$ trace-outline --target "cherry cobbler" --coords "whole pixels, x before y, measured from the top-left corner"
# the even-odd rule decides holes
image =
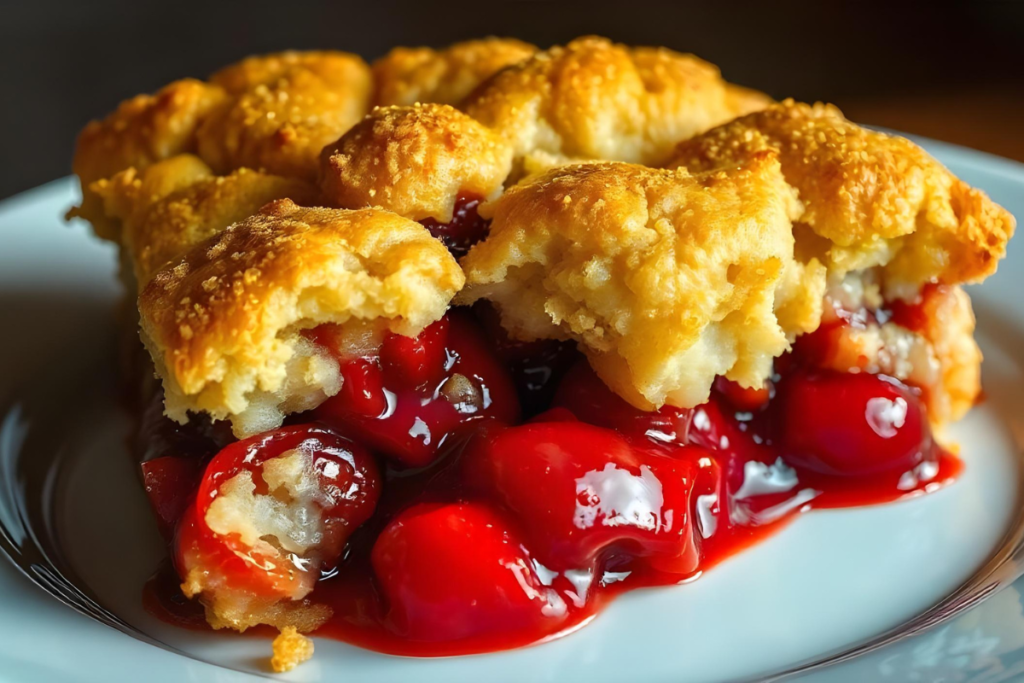
[[[128,102],[81,133],[74,167],[82,183],[83,203],[71,211],[122,248],[122,276],[146,353],[130,348],[142,480],[170,550],[174,574],[158,573],[146,591],[147,608],[168,619],[242,631],[261,624],[276,628],[274,668],[285,670],[311,655],[310,631],[389,653],[435,655],[474,653],[537,643],[574,630],[622,590],[689,581],[809,508],[878,503],[929,492],[954,480],[961,466],[940,433],[978,400],[980,362],[970,301],[961,286],[992,274],[1014,229],[1014,218],[907,140],[858,127],[829,105],[779,101],[724,81],[714,66],[688,55],[585,38],[543,51],[516,40],[486,39],[439,50],[398,48],[372,65],[343,52],[291,52],[247,59],[202,81],[184,80]]]

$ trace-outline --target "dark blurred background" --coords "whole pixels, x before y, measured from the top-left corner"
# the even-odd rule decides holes
[[[248,54],[291,48],[338,48],[373,59],[397,44],[441,46],[467,37],[508,34],[545,46],[592,32],[631,44],[656,44],[694,53],[719,65],[727,79],[764,90],[775,97],[833,101],[854,120],[929,135],[1024,161],[1024,1],[907,3],[802,1],[768,2],[557,2],[393,3],[365,0],[356,3],[291,0],[270,3],[181,0],[157,3],[76,0],[65,2],[0,0],[0,199],[68,173],[75,134],[91,118],[105,115],[121,100],[183,76],[204,77],[217,68]]]

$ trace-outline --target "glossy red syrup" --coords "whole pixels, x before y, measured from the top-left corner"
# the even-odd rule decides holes
[[[370,516],[364,505],[358,515],[335,511],[347,530],[356,527],[340,557],[323,553],[322,576],[309,598],[333,607],[333,617],[316,632],[377,651],[414,656],[442,656],[494,651],[542,642],[586,625],[616,594],[636,588],[684,583],[767,536],[805,510],[883,503],[932,491],[954,480],[961,463],[934,443],[917,390],[888,377],[822,370],[814,354],[826,351],[828,329],[777,362],[778,374],[767,386],[750,390],[720,378],[707,403],[692,410],[639,411],[609,390],[577,355],[566,353],[551,392],[546,411],[522,423],[514,382],[515,354],[495,351],[472,317],[459,312],[415,339],[389,339],[376,356],[348,360],[344,370],[348,390],[301,419],[320,423],[288,427],[290,438],[319,430],[375,451],[381,472],[380,496]],[[502,407],[477,413],[448,412],[452,401],[436,388],[456,371],[469,373]],[[219,478],[241,466],[237,453],[259,447],[253,440],[226,448],[202,469],[199,499],[210,496]],[[187,604],[168,595],[166,575],[147,591],[147,607],[170,622],[191,624]],[[172,524],[175,506],[162,498],[181,496],[182,478],[169,469],[165,485],[149,487],[155,508]],[[426,444],[409,440],[409,426],[419,419],[443,437]],[[559,356],[533,354],[539,364]]]
[[[490,221],[481,218],[477,213],[481,198],[470,196],[464,196],[457,199],[454,208],[452,220],[446,223],[441,223],[430,217],[419,222],[430,231],[432,235],[440,240],[457,259],[466,254],[471,246],[485,237],[489,229]]]
[[[344,380],[343,389],[312,412],[311,417],[407,467],[422,467],[430,464],[452,438],[480,419],[493,418],[512,424],[519,419],[519,405],[511,378],[491,349],[477,324],[465,312],[454,312],[430,326],[416,340],[389,333],[377,355],[341,360],[341,369]],[[322,338],[326,331],[322,330],[313,338]],[[305,415],[294,419],[309,420]]]
[[[375,460],[363,447],[318,425],[301,425],[281,429],[230,444],[218,453],[207,465],[198,489],[177,524],[174,561],[179,574],[184,577],[192,570],[201,571],[215,581],[224,581],[259,598],[302,598],[319,577],[320,568],[337,563],[350,535],[374,513],[380,493],[380,477]],[[206,514],[222,492],[226,482],[246,472],[255,486],[255,493],[270,497],[274,495],[261,475],[264,462],[292,451],[302,451],[310,457],[313,475],[322,498],[319,533],[322,537],[315,550],[300,556],[299,550],[270,546],[258,549],[247,546],[236,533],[217,533],[206,524]]]

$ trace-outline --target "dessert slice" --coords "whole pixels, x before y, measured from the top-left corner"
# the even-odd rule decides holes
[[[338,52],[286,53],[246,59],[202,82],[184,81],[127,105],[83,136],[75,162],[87,191],[80,212],[120,245],[144,340],[162,385],[143,417],[143,477],[186,595],[201,602],[210,625],[244,630],[259,623],[280,628],[276,667],[286,669],[312,654],[299,633],[330,622],[331,633],[355,643],[401,654],[460,654],[538,642],[579,627],[621,589],[689,580],[802,509],[889,501],[952,482],[958,464],[933,436],[933,428],[961,416],[978,396],[979,354],[969,300],[960,286],[993,273],[1014,228],[1013,218],[907,141],[861,129],[829,106],[780,102],[724,82],[714,67],[692,56],[586,38],[544,52],[513,40],[470,41],[439,51],[397,49],[368,69],[358,58]]]

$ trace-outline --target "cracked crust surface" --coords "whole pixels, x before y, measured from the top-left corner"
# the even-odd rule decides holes
[[[104,119],[91,121],[79,134],[72,168],[85,184],[111,176],[130,167],[140,170],[156,162],[194,149],[196,129],[204,117],[225,99],[225,93],[220,87],[192,79],[183,79],[169,84],[152,95],[139,95],[121,103],[116,110]]]
[[[372,68],[376,86],[375,105],[411,105],[417,103],[457,104],[482,82],[504,67],[517,63],[537,52],[536,46],[514,39],[489,37],[483,39],[460,42],[443,49],[397,47],[373,63]]]
[[[367,112],[371,94],[372,80],[368,66],[357,56],[340,52],[287,52],[263,57],[252,57],[213,75],[210,79],[236,95],[211,113],[197,131],[198,153],[217,173],[225,173],[243,166],[276,174],[316,181],[319,153],[325,145],[335,140]]]
[[[503,138],[473,119],[447,105],[427,104],[402,107],[378,107],[333,145],[324,149],[321,160],[321,186],[327,203],[346,208],[378,206],[415,220],[430,218],[443,222],[451,220],[456,199],[461,195],[492,199],[500,192],[512,166],[512,148]]]
[[[294,374],[288,362],[308,355],[300,331],[324,323],[343,323],[350,319],[386,319],[392,331],[412,336],[443,315],[449,302],[465,281],[462,272],[443,245],[419,224],[385,211],[369,209],[357,211],[300,207],[290,200],[280,200],[189,251],[183,259],[160,270],[141,293],[139,304],[144,337],[165,385],[167,415],[184,422],[187,411],[205,411],[218,420],[244,414],[256,394],[278,392]],[[320,393],[313,399],[303,399],[301,409],[339,387],[329,383],[331,370],[311,359],[312,366],[301,370],[297,381],[315,384]],[[251,419],[235,432],[250,433]]]
[[[136,280],[142,287],[164,265],[179,258],[193,246],[219,233],[233,223],[244,220],[273,200],[288,198],[305,205],[314,202],[317,196],[316,188],[302,180],[271,175],[243,168],[224,176],[216,176],[206,164],[193,155],[180,155],[153,165],[140,172],[131,167],[108,180],[97,181],[90,188],[103,199],[107,216],[121,222],[121,240],[132,261]]]
[[[539,53],[496,74],[464,101],[460,109],[509,138],[515,149],[517,162],[546,166],[561,159],[600,159],[655,164],[666,160],[677,142],[765,104],[750,91],[732,91],[714,66],[691,55],[677,53],[663,48],[627,48],[602,38],[588,37]],[[530,157],[542,157],[542,161],[532,162]]]
[[[489,298],[499,307],[505,327],[518,338],[571,338],[578,341],[603,381],[637,407],[648,409],[667,403],[688,408],[706,400],[714,377],[720,374],[752,387],[769,375],[772,359],[788,348],[789,338],[820,319],[825,272],[815,261],[805,266],[794,261],[791,218],[799,208],[773,154],[765,153],[738,167],[699,175],[619,163],[589,163],[555,169],[513,188],[485,209],[493,218],[489,236],[472,248],[462,262],[468,280],[460,302]],[[811,302],[809,313],[796,305],[782,322],[775,313],[776,301]]]
[[[192,79],[183,79],[170,84],[151,95],[139,95],[121,103],[116,110],[104,119],[91,121],[79,134],[72,166],[74,172],[80,179],[83,190],[83,204],[72,213],[92,222],[99,237],[117,240],[116,224],[107,219],[101,201],[89,188],[92,183],[133,167],[141,171],[152,164],[182,153],[194,151],[196,130],[205,116],[227,97],[221,88]]]
[[[699,171],[735,164],[767,150],[778,153],[787,182],[796,188],[806,209],[798,222],[810,229],[797,233],[805,248],[818,254],[837,275],[882,264],[889,294],[911,296],[926,282],[950,284],[979,281],[994,272],[1016,225],[1012,216],[980,191],[967,185],[911,141],[863,128],[846,120],[837,108],[824,104],[808,105],[788,100],[726,124],[680,144],[669,166]]]
[[[465,296],[507,301],[504,320],[515,335],[579,338],[606,381],[637,406],[693,402],[712,366],[743,382],[757,375],[765,354],[820,324],[824,290],[846,277],[873,273],[885,300],[916,298],[926,284],[977,282],[993,272],[1015,228],[1013,217],[908,141],[850,124],[834,106],[781,102],[722,80],[716,68],[692,56],[655,48],[629,48],[598,38],[583,38],[543,52],[517,40],[487,39],[456,44],[443,50],[397,48],[369,68],[356,56],[338,52],[285,52],[243,60],[212,75],[208,83],[187,79],[127,101],[104,120],[89,124],[79,138],[74,167],[85,185],[83,206],[72,213],[92,220],[98,234],[120,242],[142,284],[195,245],[255,213],[267,201],[288,197],[301,204],[329,203],[349,210],[377,206],[415,220],[449,221],[458,196],[482,196],[481,216],[504,226],[464,261],[471,285]],[[215,414],[235,416],[243,432],[263,424],[248,407],[274,393],[275,410],[301,409],[339,386],[336,369],[318,359],[295,331],[312,320],[303,318],[275,345],[276,371],[222,386],[203,395]],[[940,415],[960,415],[978,391],[970,305],[950,297],[933,312],[944,324],[915,332],[931,345],[951,388]],[[729,299],[720,293],[723,262],[728,288],[744,290],[733,281],[754,232],[737,227],[761,213],[767,217],[758,238],[771,244],[758,270],[765,282]],[[543,173],[501,198],[504,184],[552,166],[596,159],[666,164],[670,170],[597,164]],[[675,287],[688,278],[709,290],[705,298],[692,294],[674,309],[638,286]],[[792,223],[787,256],[779,256],[771,194]],[[200,399],[172,385],[169,412],[181,419]],[[370,101],[411,103],[418,100],[461,101],[462,112],[440,104],[382,107],[364,117]],[[634,346],[653,343],[667,367],[659,375]],[[713,256],[704,239],[736,243],[734,256]],[[706,355],[688,357],[693,375],[678,369],[688,338]],[[651,342],[658,316],[680,330]],[[423,287],[446,291],[456,275],[441,267],[443,282]],[[740,349],[740,318],[752,341]],[[686,380],[698,388],[689,393],[673,385]],[[784,183],[768,170],[777,158]],[[588,286],[609,298],[597,302]]]

